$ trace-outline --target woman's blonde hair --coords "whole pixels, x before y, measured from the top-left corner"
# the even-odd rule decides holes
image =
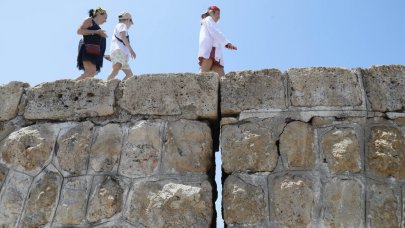
[[[97,7],[96,9],[90,9],[89,12],[89,17],[92,17],[93,18],[99,14],[103,15],[104,14],[106,13],[106,10],[101,7]]]

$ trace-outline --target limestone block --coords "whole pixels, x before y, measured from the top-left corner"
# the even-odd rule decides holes
[[[324,184],[323,196],[324,200],[322,211],[322,221],[323,227],[365,227],[364,214],[365,214],[364,199],[364,186],[359,180],[344,178],[328,178]]]
[[[127,177],[137,177],[148,176],[156,173],[158,170],[159,161],[161,156],[162,140],[162,135],[161,131],[164,125],[161,121],[157,121],[153,122],[149,121],[139,121],[128,130],[128,135],[124,142],[123,151],[122,149],[119,171],[120,174]]]
[[[278,139],[278,128],[283,127],[285,122],[280,123],[272,119],[266,119],[264,120],[253,120],[249,122],[242,122],[230,125],[223,125],[221,128],[221,148],[223,168],[226,173],[230,173],[238,171],[247,172],[270,172],[276,167],[278,156],[276,142]]]
[[[375,175],[387,177],[392,176],[399,179],[404,180],[405,178],[405,139],[400,129],[394,127],[381,125],[371,127],[370,134],[368,141],[367,166],[368,170],[367,171]]]
[[[114,113],[114,108],[115,96],[114,92],[118,84],[118,80],[105,81],[98,79],[88,79],[79,81],[65,80],[59,80],[54,82],[44,83],[27,90],[27,103],[24,115],[25,118],[30,119],[70,120],[88,117],[108,116]]]
[[[400,219],[401,215],[397,213],[400,208],[401,204],[399,200],[400,193],[392,187],[386,184],[379,183],[370,181],[368,185],[367,198],[367,216],[366,214],[367,222],[367,227],[400,227]]]
[[[291,94],[291,105],[298,107],[332,106],[361,106],[363,102],[361,87],[359,79],[355,72],[350,70],[339,68],[334,68],[316,67],[314,68],[295,68],[287,70]]]
[[[225,180],[223,194],[223,200],[224,220],[227,225],[236,224],[251,224],[262,225],[266,217],[266,199],[264,191],[261,187],[245,182],[241,178],[231,175]]]
[[[273,221],[281,227],[311,227],[311,222],[314,218],[315,196],[314,186],[313,182],[310,178],[300,174],[287,174],[283,175],[279,175],[274,177],[269,177],[270,212],[272,222]]]
[[[27,197],[29,187],[31,183],[32,178],[22,173],[16,172],[10,170],[4,187],[1,189],[0,196],[0,227],[18,227],[17,223],[23,210],[25,198]]]
[[[90,195],[89,203],[87,211],[87,217],[88,221],[93,222],[102,221],[102,220],[111,218],[116,215],[122,212],[124,201],[124,194],[127,187],[120,180],[115,177],[109,176],[102,176],[96,177],[92,184],[95,185]]]
[[[35,179],[31,188],[30,192],[26,201],[25,208],[20,225],[23,227],[41,227],[50,226],[53,217],[56,210],[63,179],[61,175],[57,171],[54,167],[41,173]]]
[[[91,176],[81,176],[79,177],[66,178],[63,185],[59,202],[57,210],[55,217],[55,223],[58,224],[67,226],[68,225],[77,225],[85,223],[86,207],[88,199],[89,192],[91,187]]]
[[[322,137],[321,142],[322,151],[328,167],[331,172],[335,173],[340,173],[347,172],[356,173],[361,171],[362,167],[360,152],[360,145],[355,130],[348,128],[343,129],[334,129],[328,132]]]
[[[123,131],[119,124],[108,124],[104,126],[96,128],[94,136],[94,142],[91,147],[90,158],[90,169],[94,172],[111,172],[118,169],[118,161],[121,151],[123,136]]]
[[[366,95],[371,107],[371,111],[381,111],[379,112],[396,111],[403,112],[405,105],[405,66],[399,65],[385,65],[381,66],[374,66],[370,68],[361,70],[364,78]]]
[[[170,180],[163,180],[159,181],[143,181],[135,182],[129,194],[128,200],[126,204],[127,208],[124,216],[128,221],[140,223],[147,227],[210,227],[213,219],[212,188],[209,182],[205,180],[194,183]]]
[[[0,166],[0,192],[5,181],[7,176],[8,170],[7,168],[1,165]]]
[[[281,156],[285,157],[287,161],[288,167],[293,168],[312,168],[314,165],[316,160],[316,156],[314,148],[314,130],[311,125],[303,122],[298,121],[294,121],[286,125],[284,130],[280,137],[280,152]]]
[[[115,221],[104,223],[99,225],[93,226],[91,227],[98,228],[134,228],[137,226],[134,226],[128,223],[129,222],[122,221],[118,220],[120,221]],[[137,227],[141,227],[143,226],[139,226]]]
[[[51,162],[53,150],[58,130],[57,126],[50,124],[38,124],[20,129],[12,133],[3,141],[3,145],[0,147],[1,161],[9,167],[28,174],[31,175],[37,175],[45,166]]]
[[[13,81],[6,85],[0,85],[0,121],[6,121],[14,118],[17,116],[19,103],[20,103],[20,100],[25,88],[29,87],[29,85],[25,83]]]
[[[55,158],[55,165],[59,166],[64,176],[86,174],[89,156],[92,137],[94,126],[91,122],[87,121],[86,122],[76,123],[73,127],[66,129],[60,133],[59,137],[57,141],[58,147]]]
[[[148,115],[171,116],[177,116],[181,118],[194,119],[200,118],[217,119],[217,113],[219,81],[217,75],[213,73],[197,74],[188,73],[186,74],[165,74],[147,75],[131,78],[121,83],[120,88],[122,96],[119,101],[120,106],[134,115]]]
[[[17,128],[15,125],[10,122],[0,122],[0,142],[4,139]]]
[[[285,79],[284,75],[278,69],[265,69],[267,70],[254,71],[230,72],[220,79],[221,93],[221,115],[233,115],[238,114],[242,111],[247,110],[286,109],[286,95],[284,83]]]
[[[213,162],[212,155],[213,157],[213,144],[211,134],[211,130],[206,123],[195,121],[182,120],[178,121],[170,122],[167,125],[165,145],[164,144],[165,151],[163,159],[162,157],[163,168],[165,173],[205,173],[209,171]]]

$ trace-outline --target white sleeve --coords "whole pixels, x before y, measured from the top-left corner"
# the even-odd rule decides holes
[[[117,26],[117,30],[116,28],[117,34],[116,34],[120,39],[120,33],[124,31],[125,31],[127,35],[127,33],[128,29],[127,31],[127,26],[123,23],[119,23]]]
[[[211,17],[209,17],[204,21],[205,25],[206,23],[207,29],[209,33],[214,39],[216,41],[223,47],[227,44],[230,43],[226,38],[222,32],[218,29],[216,24]]]

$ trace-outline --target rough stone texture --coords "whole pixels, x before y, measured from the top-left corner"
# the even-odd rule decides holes
[[[360,147],[358,139],[356,133],[353,129],[333,129],[324,135],[321,142],[322,148],[327,165],[330,171],[334,173],[338,173],[349,172],[356,173],[361,171],[362,167],[361,159],[360,154]]]
[[[23,116],[28,119],[68,120],[88,117],[105,116],[113,114],[115,97],[114,91],[118,84],[119,80],[113,80],[105,81],[98,79],[88,79],[80,81],[62,80],[41,84],[27,90],[27,101],[26,109]]]
[[[362,72],[364,80],[365,85],[365,89],[369,103],[370,103],[372,111],[378,111],[382,112],[391,111],[396,111],[403,112],[405,108],[405,66],[397,65],[384,65],[382,66],[374,66],[368,69],[363,69]]]
[[[196,74],[186,73],[188,74],[167,74],[145,75],[138,77],[133,77],[120,84],[120,89],[123,97],[119,100],[120,106],[132,114],[177,116],[181,118],[194,119],[201,118],[216,119],[217,115],[219,80],[217,74],[212,73]]]
[[[315,197],[314,189],[312,180],[302,175],[287,174],[281,176],[271,177],[269,183],[270,205],[270,209],[272,220],[281,227],[311,227],[310,225],[314,215]]]
[[[58,173],[51,170],[46,171],[41,173],[34,181],[26,203],[25,208],[22,219],[20,223],[21,227],[43,227],[51,223],[54,214],[56,210],[57,203],[61,186],[62,186],[62,176]]]
[[[61,193],[61,198],[60,198],[55,218],[55,223],[59,224],[70,225],[76,225],[85,224],[86,206],[91,185],[91,176],[84,176],[80,177],[66,178],[64,182]]]
[[[89,157],[91,142],[94,125],[89,121],[85,122],[79,123],[72,127],[73,128],[66,129],[66,132],[61,132],[57,141],[58,146],[58,150],[56,152],[56,164],[62,169],[64,176],[86,174],[87,169],[87,165]]]
[[[124,221],[112,221],[114,222],[109,222],[95,226],[92,227],[99,228],[134,228],[137,226],[134,226]],[[138,226],[136,227],[140,227],[142,226]]]
[[[8,169],[7,168],[2,166],[1,164],[0,166],[0,192],[1,190],[4,182],[5,182],[8,171]]]
[[[221,114],[222,116],[239,114],[241,111],[248,110],[273,109],[286,109],[286,95],[284,83],[285,79],[284,75],[278,69],[265,69],[267,70],[254,71],[230,72],[221,78]]]
[[[15,118],[17,115],[20,100],[25,88],[29,86],[28,84],[20,82],[15,82],[15,81],[5,85],[0,85],[0,121],[6,121]]]
[[[324,227],[364,227],[364,215],[365,211],[364,204],[364,199],[363,195],[364,189],[363,184],[357,180],[353,179],[339,178],[329,178],[324,185],[324,199],[323,214],[322,218]]]
[[[164,180],[160,181],[145,181],[135,182],[129,194],[127,203],[128,207],[124,217],[133,222],[138,222],[147,227],[182,227],[186,228],[191,227],[210,227],[213,219],[212,188],[207,180],[195,183],[180,182],[171,180]]]
[[[0,122],[0,142],[4,139],[17,128],[15,125],[10,122]]]
[[[162,141],[161,140],[161,128],[163,128],[163,123],[159,121],[154,122],[148,121],[140,121],[130,128],[122,150],[119,172],[121,175],[129,177],[139,177],[152,175],[157,172],[158,168],[159,160],[161,156]]]
[[[366,214],[367,222],[367,227],[399,227],[400,222],[399,221],[401,215],[396,213],[400,208],[400,204],[398,194],[395,189],[388,185],[374,182],[368,185],[367,200],[367,216]]]
[[[294,121],[286,125],[284,130],[280,137],[280,154],[285,157],[287,161],[288,167],[293,168],[311,168],[315,165],[316,156],[314,148],[314,132],[313,128],[309,124],[298,121]]]
[[[31,175],[37,175],[42,169],[44,167],[51,162],[53,149],[58,131],[52,124],[39,124],[23,128],[10,134],[4,141],[2,146],[0,146],[1,162],[5,164],[9,167]]]
[[[89,201],[87,216],[88,221],[93,222],[99,221],[103,219],[107,219],[112,217],[122,211],[123,207],[124,195],[124,190],[121,186],[118,179],[110,176],[102,177],[99,184],[96,187],[91,194]]]
[[[212,165],[213,148],[212,141],[211,130],[207,124],[195,121],[179,120],[181,121],[170,122],[168,123],[166,132],[167,132],[165,143],[165,152],[162,160],[165,173],[205,173],[209,171]]]
[[[92,144],[90,156],[90,169],[95,172],[111,172],[117,169],[118,165],[118,159],[121,152],[123,132],[119,124],[109,124],[102,127],[97,128],[94,135],[94,143]]]
[[[223,168],[226,173],[230,173],[238,171],[248,172],[249,171],[257,172],[272,171],[276,166],[278,158],[276,143],[282,128],[285,125],[280,123],[275,119],[266,119],[264,120],[253,120],[250,122],[242,122],[230,125],[223,125],[221,129],[221,148]]]
[[[10,171],[7,178],[6,182],[6,186],[1,189],[0,196],[0,227],[17,227],[17,223],[23,209],[25,199],[28,193],[28,190],[32,180],[32,178],[27,175],[18,172]]]
[[[334,68],[317,67],[313,68],[294,68],[287,71],[290,86],[291,96],[291,105],[298,107],[332,106],[359,106],[363,104],[362,97],[361,88],[358,76],[352,71],[340,68]]]
[[[387,177],[392,176],[399,179],[404,180],[405,178],[405,139],[400,129],[394,127],[388,126],[375,126],[371,127],[370,138],[368,139],[368,143],[367,166],[370,172],[378,176],[382,176]]]
[[[264,191],[260,186],[256,186],[245,182],[241,179],[235,176],[231,175],[226,180],[224,184],[223,196],[223,200],[224,220],[226,224],[255,224],[260,225],[266,217],[265,214],[266,200],[265,196]]]

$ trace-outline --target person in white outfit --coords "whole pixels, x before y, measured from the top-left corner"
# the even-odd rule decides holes
[[[216,6],[210,6],[207,11],[207,12],[201,15],[201,25],[199,37],[199,48],[198,57],[200,68],[200,72],[208,72],[213,71],[217,73],[221,76],[225,75],[224,70],[224,66],[222,54],[222,48],[224,47],[231,50],[237,50],[237,47],[232,44],[227,40],[223,34],[217,27],[217,23],[220,18],[220,9]]]
[[[119,21],[114,30],[111,42],[110,49],[110,56],[106,56],[106,59],[112,61],[112,70],[109,76],[108,75],[108,80],[114,79],[121,69],[125,74],[125,78],[122,80],[125,80],[133,76],[132,71],[128,63],[130,55],[134,59],[136,58],[136,54],[133,50],[130,43],[129,39],[128,30],[133,23],[131,14],[127,12],[122,12],[118,17]]]

